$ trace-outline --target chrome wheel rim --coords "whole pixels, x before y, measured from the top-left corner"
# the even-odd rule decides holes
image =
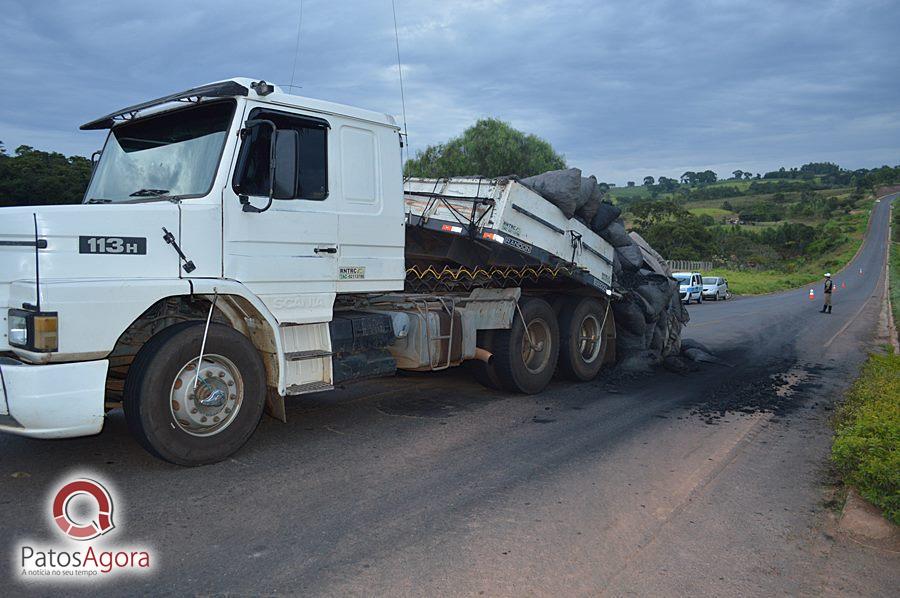
[[[243,403],[244,385],[240,372],[233,362],[221,355],[211,354],[203,356],[198,380],[197,371],[198,358],[193,359],[182,367],[173,381],[170,392],[170,411],[174,422],[183,431],[194,436],[210,436],[220,433],[233,422]],[[196,390],[193,386],[197,378]]]
[[[542,319],[537,318],[529,322],[526,329],[526,333],[523,337],[522,359],[525,366],[528,371],[533,374],[542,372],[547,366],[550,356],[550,344],[551,334],[549,325]]]
[[[582,358],[585,363],[592,363],[598,358],[602,344],[601,327],[600,323],[596,317],[592,314],[586,316],[582,321],[579,333],[579,341],[578,350]]]

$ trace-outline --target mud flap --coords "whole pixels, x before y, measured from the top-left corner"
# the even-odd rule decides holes
[[[267,386],[267,393],[265,411],[268,415],[285,423],[287,422],[286,417],[285,401],[283,396],[278,393],[276,389]]]

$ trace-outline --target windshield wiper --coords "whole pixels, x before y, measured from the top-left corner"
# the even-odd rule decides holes
[[[130,197],[155,197],[165,195],[170,190],[166,189],[140,189],[130,194]]]
[[[112,200],[108,199],[105,199],[89,198],[86,203],[91,204],[101,204],[112,203]]]

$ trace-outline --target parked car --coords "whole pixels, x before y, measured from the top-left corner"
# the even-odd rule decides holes
[[[672,275],[679,282],[680,288],[680,298],[684,303],[689,304],[692,300],[696,300],[700,304],[703,298],[702,287],[702,275],[699,273],[679,272]]]
[[[720,277],[702,277],[702,295],[703,299],[720,300],[728,299],[730,295],[727,279]]]

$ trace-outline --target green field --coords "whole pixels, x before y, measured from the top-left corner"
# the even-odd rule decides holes
[[[639,185],[634,187],[614,187],[609,190],[609,195],[614,199],[619,201],[624,200],[628,202],[640,199],[648,199],[650,196],[650,192],[648,188]]]
[[[719,221],[725,218],[731,218],[737,215],[734,212],[723,209],[719,207],[693,207],[694,203],[691,203],[688,211],[698,216],[708,215]]]
[[[730,289],[734,294],[745,295],[763,294],[792,289],[808,285],[816,285],[814,289],[818,296],[825,271],[836,273],[835,281],[839,288],[842,281],[852,285],[853,277],[851,272],[844,276],[838,273],[854,257],[862,242],[867,227],[870,210],[861,210],[856,213],[843,216],[838,219],[847,237],[846,242],[824,256],[787,263],[781,270],[741,270],[713,269],[708,275],[727,277]],[[839,299],[839,291],[834,300]]]
[[[685,199],[687,187],[683,185],[674,193],[657,193],[656,200],[675,199],[687,212],[704,219],[703,225],[716,230],[718,235],[727,235],[734,226],[756,233],[787,224],[802,224],[822,231],[822,225],[828,225],[827,232],[838,245],[823,253],[788,260],[766,268],[716,269],[708,274],[725,276],[734,294],[765,294],[820,283],[826,271],[836,272],[843,268],[856,253],[863,239],[871,210],[873,198],[854,199],[851,188],[814,188],[822,182],[817,179],[805,179],[805,183],[812,185],[804,190],[786,191],[710,199]],[[651,189],[640,184],[633,187],[618,187],[610,189],[610,195],[622,204],[626,227],[634,226],[633,215],[628,207],[638,201],[651,199]],[[797,179],[730,180],[726,179],[701,187],[690,188],[691,193],[717,187],[735,187],[745,192],[755,183],[777,187],[779,183],[796,184]],[[736,225],[729,222],[743,214],[748,221]],[[836,198],[837,204],[826,202],[826,198]],[[840,205],[840,209],[828,209],[827,205]],[[771,259],[759,263],[773,264]]]

